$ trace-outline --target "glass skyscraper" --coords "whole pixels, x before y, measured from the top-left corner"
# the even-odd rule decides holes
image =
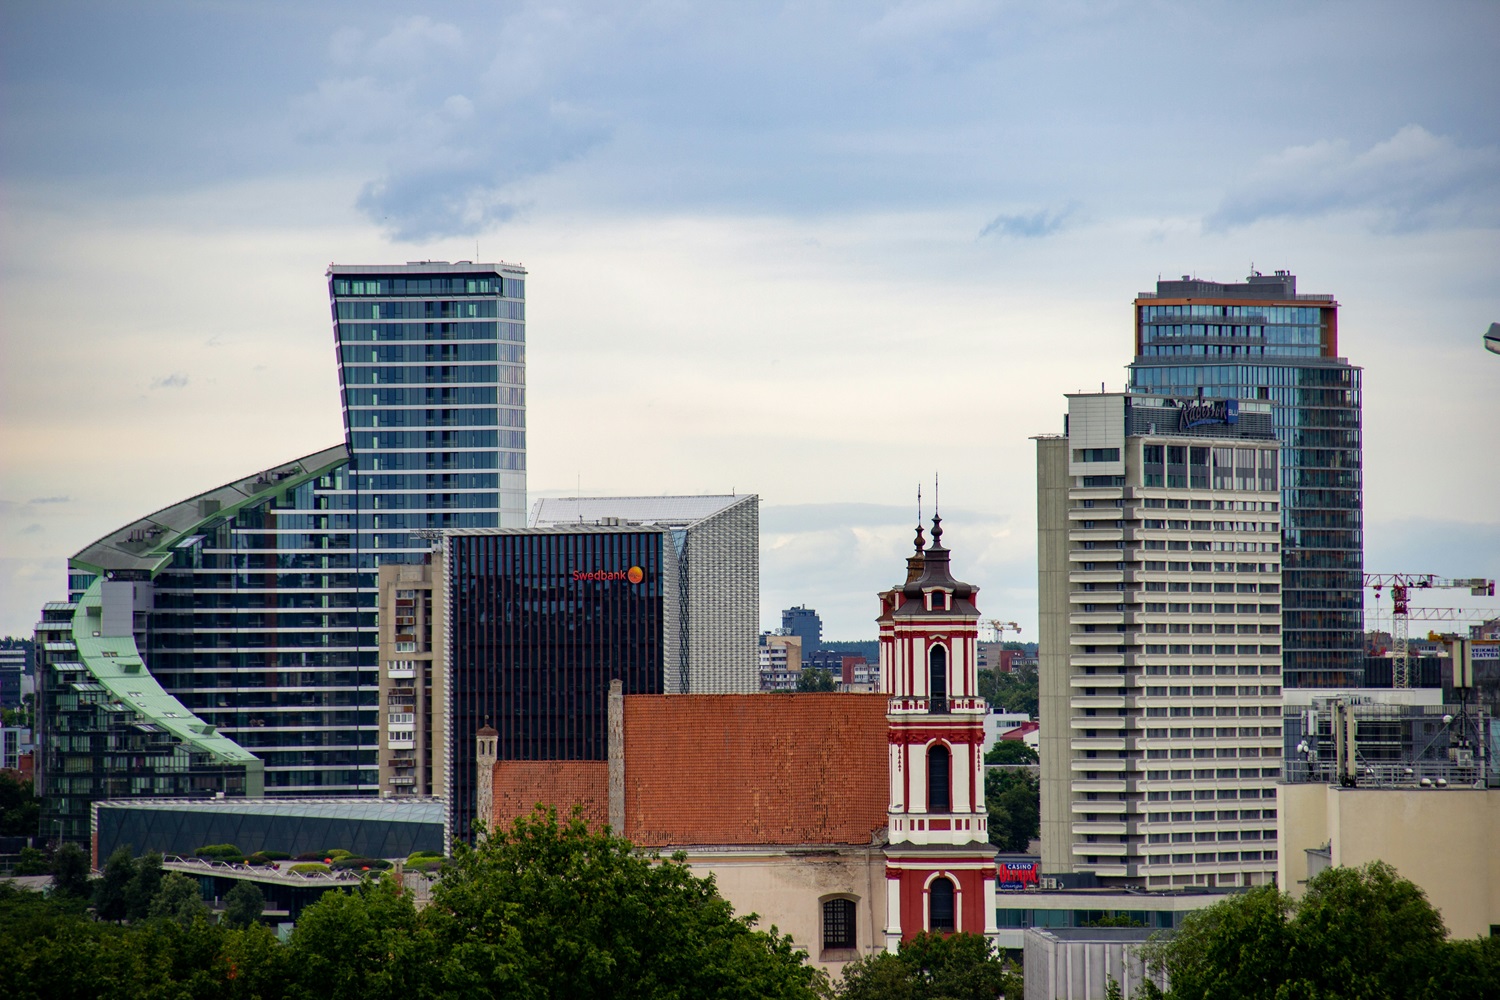
[[[1129,367],[1131,391],[1180,396],[1269,400],[1281,454],[1283,686],[1291,687],[1354,687],[1363,684],[1362,608],[1363,604],[1362,467],[1360,370],[1338,355],[1337,303],[1330,294],[1297,294],[1295,275],[1280,271],[1270,276],[1253,274],[1242,284],[1192,279],[1158,281],[1155,293],[1141,293],[1135,301],[1136,358]]]
[[[222,739],[264,760],[264,794],[278,796],[372,793],[378,791],[378,566],[421,561],[431,550],[431,540],[412,534],[423,529],[521,527],[525,521],[524,269],[509,264],[425,263],[369,267],[331,266],[328,274],[347,440],[338,446],[248,476],[150,514],[83,549],[70,560],[69,601],[78,602],[101,582],[132,583],[138,598],[133,620],[121,626],[163,694]]]
[[[526,517],[524,268],[507,264],[424,262],[381,266],[332,265],[328,271],[346,434],[360,519],[358,547],[385,562],[418,562],[432,549],[428,541],[411,533],[430,529],[523,527]]]

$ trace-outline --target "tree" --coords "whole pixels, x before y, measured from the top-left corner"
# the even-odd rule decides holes
[[[134,876],[125,889],[126,911],[126,918],[132,921],[142,920],[149,916],[152,902],[160,890],[163,877],[162,856],[159,852],[151,852],[136,860]]]
[[[1500,995],[1500,949],[1490,959],[1480,948],[1446,942],[1443,924],[1419,888],[1379,861],[1359,868],[1330,867],[1309,881],[1304,898],[1294,901],[1271,886],[1257,888],[1190,915],[1175,936],[1148,948],[1148,960],[1170,975],[1169,997],[1180,1000],[1230,996],[1271,1000],[1331,997],[1359,1000]],[[1456,992],[1455,981],[1469,984]]]
[[[445,990],[466,995],[645,998],[659,996],[813,998],[827,982],[774,926],[769,932],[753,930],[754,915],[736,917],[730,904],[717,894],[712,878],[697,878],[681,860],[643,857],[625,840],[590,830],[579,814],[560,824],[554,811],[538,811],[473,848],[460,844],[422,916],[444,961],[441,974]]]
[[[982,669],[978,673],[979,694],[994,708],[1036,716],[1038,710],[1038,682],[1036,669],[1028,666],[1008,673]]]
[[[201,896],[198,880],[181,873],[169,872],[162,879],[160,889],[151,904],[148,915],[152,918],[164,918],[185,926],[190,926],[200,919],[207,919],[208,909]]]
[[[0,770],[0,836],[35,837],[39,832],[40,802],[35,796],[32,783],[22,779],[18,773]]]
[[[118,922],[125,918],[128,910],[127,889],[136,876],[136,866],[130,847],[122,846],[114,851],[107,860],[101,876],[94,883],[93,899],[95,911],[99,919]]]
[[[260,916],[264,908],[264,897],[258,886],[251,882],[241,880],[225,896],[226,907],[220,922],[229,927],[247,927],[259,921]]]
[[[816,668],[804,668],[798,673],[797,691],[802,692],[832,692],[836,690],[836,684],[831,670]]]
[[[1027,850],[1032,839],[1039,835],[1040,809],[1040,785],[1035,776],[1024,770],[1004,770],[990,769],[985,773],[985,791],[990,842],[1002,850],[1019,853]]]
[[[950,935],[923,934],[903,943],[895,954],[882,952],[860,958],[846,965],[836,996],[841,1000],[994,1000],[1001,995],[1012,997],[1019,995],[1021,984],[1008,965],[981,935],[962,933]]]
[[[88,857],[76,843],[68,842],[63,844],[54,852],[50,869],[53,879],[51,890],[53,895],[67,898],[88,899],[92,897],[91,869]]]
[[[1039,756],[1036,750],[1022,740],[997,740],[985,756],[984,763],[988,765],[1022,765],[1039,763]]]
[[[42,850],[25,845],[21,850],[19,857],[12,874],[19,876],[49,875],[50,867],[50,861]]]

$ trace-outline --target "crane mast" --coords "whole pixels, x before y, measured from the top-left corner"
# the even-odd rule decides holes
[[[1495,582],[1482,578],[1447,579],[1431,574],[1396,574],[1364,574],[1364,586],[1374,590],[1378,602],[1382,590],[1388,587],[1391,593],[1393,610],[1392,627],[1393,662],[1393,687],[1398,688],[1411,688],[1409,652],[1409,622],[1412,617],[1427,618],[1422,609],[1412,609],[1410,605],[1410,591],[1421,589],[1468,589],[1473,596],[1495,596]]]

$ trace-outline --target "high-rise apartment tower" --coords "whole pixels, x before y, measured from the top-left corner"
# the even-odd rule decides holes
[[[1244,283],[1220,283],[1187,277],[1157,282],[1155,293],[1141,292],[1135,300],[1135,358],[1130,367],[1130,388],[1135,392],[1270,402],[1281,453],[1284,683],[1290,687],[1350,687],[1363,685],[1362,607],[1363,593],[1361,370],[1338,356],[1338,303],[1327,294],[1297,294],[1296,276],[1280,270],[1273,275],[1252,274]]]
[[[1281,765],[1281,542],[1277,448],[1270,401],[1111,394],[1071,395],[1064,435],[1038,438],[1042,860],[1048,873],[1090,873],[1111,884],[1159,888],[1264,884],[1277,868],[1275,788]]]
[[[413,530],[524,527],[526,510],[524,270],[517,265],[425,262],[376,266],[331,265],[328,272],[346,432],[360,515],[359,547],[386,562],[420,562],[432,547]]]

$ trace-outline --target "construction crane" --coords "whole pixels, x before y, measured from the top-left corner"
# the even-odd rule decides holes
[[[1023,631],[1020,625],[1012,621],[1003,621],[995,619],[986,619],[982,623],[993,631],[995,642],[1002,642],[1005,631],[1013,631],[1017,633]]]
[[[1408,622],[1413,616],[1409,601],[1410,591],[1418,589],[1468,589],[1472,595],[1493,597],[1495,593],[1495,581],[1481,578],[1453,579],[1440,578],[1433,574],[1364,574],[1364,586],[1374,590],[1378,601],[1384,588],[1390,587],[1392,601],[1393,687],[1406,688],[1411,686],[1408,637],[1409,631]]]

